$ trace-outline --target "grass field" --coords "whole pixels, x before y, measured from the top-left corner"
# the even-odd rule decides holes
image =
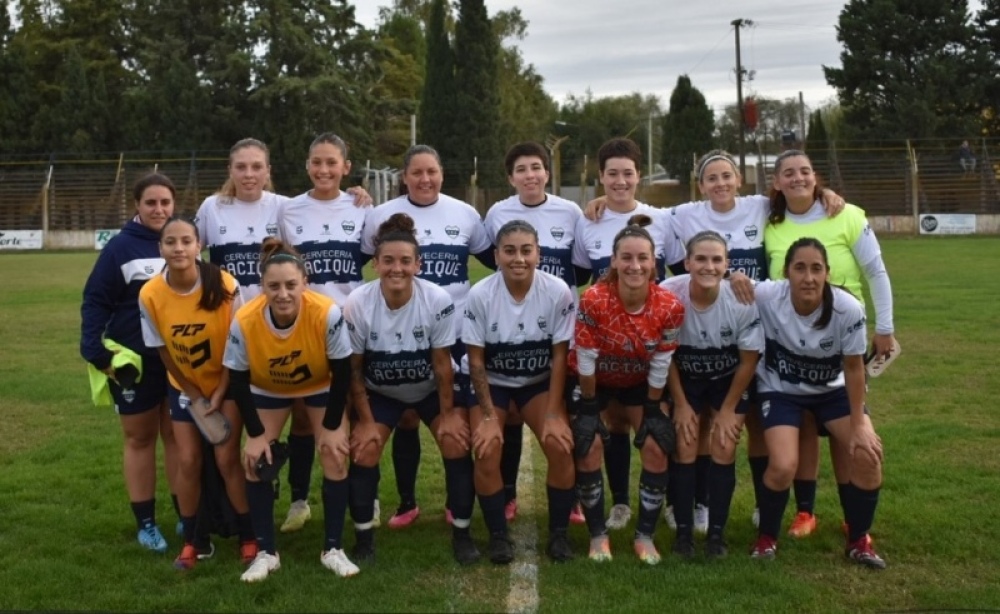
[[[631,553],[631,531],[613,534],[614,563],[595,565],[583,558],[563,566],[549,563],[544,556],[518,547],[519,561],[537,557],[537,610],[545,612],[635,611],[667,607],[696,612],[1000,609],[1000,453],[1000,365],[1000,285],[993,265],[1000,261],[1000,240],[993,238],[883,239],[896,301],[896,331],[904,352],[884,377],[872,381],[869,404],[886,449],[885,483],[873,535],[890,568],[877,574],[848,564],[843,558],[839,508],[827,457],[820,478],[817,533],[801,542],[784,537],[777,562],[753,562],[744,554],[753,537],[748,472],[741,454],[738,485],[728,536],[732,554],[725,561],[684,563],[668,555],[659,567],[645,568]],[[320,566],[319,470],[314,470],[313,519],[301,533],[277,536],[284,568],[261,585],[242,585],[235,540],[219,540],[217,557],[184,574],[170,566],[180,545],[164,480],[159,484],[158,516],[172,547],[166,556],[139,549],[121,477],[121,433],[114,413],[89,406],[84,364],[78,353],[80,291],[96,256],[92,253],[0,254],[0,585],[0,610],[211,611],[504,611],[519,605],[517,597],[507,600],[512,585],[532,581],[487,563],[461,570],[451,560],[448,527],[442,522],[443,484],[440,461],[426,432],[418,495],[424,513],[416,525],[402,532],[378,531],[378,562],[350,580],[338,579]],[[534,524],[542,551],[546,537],[544,457],[531,447],[532,471],[522,485],[517,530],[530,536]],[[390,466],[383,466],[382,501],[384,519],[397,504]],[[572,527],[571,536],[582,555],[587,541],[584,527]],[[667,553],[673,537],[662,524],[656,542]],[[275,510],[280,522],[289,503],[284,490]],[[484,543],[485,532],[477,513],[474,534]],[[348,523],[347,548],[354,543]]]

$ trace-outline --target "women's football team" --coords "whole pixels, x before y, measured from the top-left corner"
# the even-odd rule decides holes
[[[803,503],[790,534],[800,537],[812,531],[818,432],[830,437],[849,560],[874,569],[886,566],[869,537],[881,485],[882,448],[865,401],[866,318],[858,291],[862,275],[871,284],[878,317],[873,351],[886,358],[893,345],[891,290],[877,241],[858,209],[819,187],[807,155],[794,150],[779,158],[770,200],[736,211],[740,175],[730,154],[716,150],[699,160],[696,173],[705,201],[662,211],[635,200],[642,151],[629,139],[611,139],[598,154],[608,210],[599,220],[585,218],[576,205],[545,192],[550,163],[544,146],[530,142],[512,146],[504,162],[514,195],[494,205],[482,222],[472,206],[441,193],[443,168],[434,148],[415,145],[404,158],[404,195],[374,209],[365,191],[340,191],[351,166],[345,141],[329,132],[314,139],[305,164],[313,188],[291,200],[272,194],[266,145],[249,138],[232,147],[228,182],[190,221],[174,216],[175,187],[165,175],[140,178],[134,189],[136,215],[104,249],[84,289],[81,353],[107,379],[125,437],[124,474],[141,546],[160,553],[169,548],[155,517],[155,439],[162,437],[182,545],[173,564],[187,570],[215,552],[201,529],[203,451],[212,449],[238,529],[243,582],[260,582],[280,568],[274,517],[277,472],[287,458],[292,502],[281,532],[298,530],[311,516],[308,500],[314,454],[320,454],[324,535],[320,564],[344,578],[375,562],[380,456],[398,425],[400,458],[413,454],[413,430],[423,421],[442,452],[453,557],[459,565],[473,564],[482,556],[469,528],[477,499],[487,532],[486,556],[493,564],[510,564],[517,550],[507,528],[517,515],[516,486],[524,423],[534,433],[547,461],[548,557],[558,563],[575,558],[568,525],[587,524],[590,561],[612,560],[608,530],[626,527],[633,513],[628,490],[631,446],[641,457],[633,551],[644,564],[661,562],[653,536],[666,499],[672,507],[673,553],[685,559],[695,556],[693,509],[706,508],[706,558],[726,557],[725,529],[736,481],[736,451],[745,423],[757,433],[752,459],[759,534],[750,556],[773,559],[791,487],[806,491],[808,531],[802,532]],[[401,504],[388,526],[402,529],[417,520],[414,462],[398,464]],[[469,280],[470,254],[496,272],[473,284]],[[139,377],[120,367],[119,352],[135,352]],[[350,552],[342,542],[348,512],[356,534]],[[614,502],[606,518],[603,465]],[[361,271],[370,259],[378,279],[365,283]],[[220,434],[205,426],[211,419],[228,427]],[[288,446],[279,441],[291,417]]]

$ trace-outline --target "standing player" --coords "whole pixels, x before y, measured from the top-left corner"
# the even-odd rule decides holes
[[[341,540],[348,501],[347,465],[348,447],[348,421],[344,419],[350,376],[350,347],[341,310],[329,298],[307,289],[306,267],[300,257],[278,239],[267,238],[260,258],[263,294],[241,308],[232,325],[223,363],[230,369],[230,393],[238,405],[247,432],[244,457],[249,505],[259,552],[241,578],[245,582],[262,581],[281,566],[275,540],[273,482],[261,480],[259,473],[275,462],[274,445],[286,424],[295,399],[302,399],[315,432],[324,475],[322,493],[324,512],[325,540],[320,559],[323,566],[342,577],[355,575],[359,571],[342,550]]]
[[[478,213],[471,205],[441,193],[443,171],[438,153],[428,145],[414,145],[404,155],[402,180],[407,189],[407,194],[376,207],[366,225],[362,239],[362,252],[370,255],[375,253],[375,237],[381,224],[395,213],[404,213],[414,220],[422,265],[419,276],[444,288],[452,298],[458,313],[462,313],[470,286],[468,270],[468,258],[473,255],[494,269],[491,246]],[[415,499],[415,486],[420,457],[419,438],[412,418],[404,417],[396,431],[393,443],[393,460],[400,497],[400,506],[388,523],[391,528],[405,527],[415,521],[420,512]],[[457,363],[465,352],[459,342],[451,350]],[[456,340],[461,332],[461,318],[455,318]]]
[[[82,323],[80,350],[84,359],[108,376],[111,392],[124,436],[123,468],[125,484],[138,530],[137,538],[140,546],[158,552],[166,552],[168,545],[156,523],[155,510],[156,474],[156,442],[158,437],[163,440],[167,479],[173,493],[176,480],[176,448],[167,402],[167,373],[158,353],[143,343],[138,302],[139,290],[165,266],[159,247],[159,232],[173,214],[176,194],[175,186],[167,176],[153,173],[140,178],[132,188],[136,214],[102,250],[84,287],[81,311]],[[120,382],[112,363],[115,352],[106,347],[105,342],[114,342],[140,355],[142,362],[141,377],[134,383]]]
[[[564,404],[568,344],[573,335],[575,315],[575,293],[557,277],[538,269],[540,258],[538,232],[524,220],[512,220],[501,226],[496,236],[496,255],[499,271],[478,282],[471,290],[465,313],[463,340],[466,345],[473,398],[469,399],[477,494],[490,535],[489,559],[496,564],[509,564],[514,558],[513,545],[507,533],[501,461],[508,408],[516,409],[535,434],[548,460],[549,543],[546,552],[556,562],[573,558],[567,535],[570,511],[574,503],[572,437]]]
[[[191,407],[201,405],[209,412],[223,412],[236,434],[213,447],[216,463],[224,477],[227,494],[237,515],[242,561],[248,565],[256,556],[257,550],[247,506],[245,483],[240,460],[240,433],[242,426],[235,403],[225,400],[229,377],[222,364],[222,356],[232,318],[241,302],[238,284],[233,277],[216,266],[200,260],[201,244],[194,223],[174,217],[161,230],[160,251],[167,264],[166,269],[143,286],[139,296],[143,336],[147,347],[156,348],[169,374],[169,402],[179,459],[176,487],[183,529],[184,545],[174,564],[179,569],[192,569],[197,561],[195,522],[201,496],[202,456],[202,436],[192,418]]]
[[[641,503],[634,541],[635,553],[646,564],[657,564],[661,559],[652,540],[666,490],[668,459],[675,449],[674,425],[660,407],[670,362],[684,317],[683,305],[669,292],[656,285],[654,241],[643,227],[652,221],[646,216],[636,216],[614,237],[609,272],[582,295],[575,332],[575,346],[570,355],[570,366],[578,374],[580,398],[574,402],[576,415],[572,423],[577,461],[577,490],[591,536],[590,559],[598,561],[611,560],[611,554],[604,514],[604,489],[600,468],[603,440],[607,435],[599,414],[608,407],[617,408],[624,412],[636,433],[634,444],[640,451],[642,463],[639,487]]]
[[[823,243],[829,255],[831,283],[845,288],[862,301],[862,278],[867,282],[875,308],[875,333],[872,346],[877,357],[887,357],[895,343],[893,332],[893,302],[891,285],[878,242],[861,209],[853,205],[847,205],[843,213],[833,218],[827,218],[818,199],[821,190],[808,156],[799,150],[787,150],[776,159],[771,211],[765,237],[772,279],[782,279],[783,271],[780,265],[789,247],[802,236],[814,237]],[[799,471],[794,480],[797,512],[789,533],[798,537],[810,534],[817,525],[814,508],[819,461],[819,448],[816,422],[807,414],[800,432],[801,443]],[[843,489],[850,481],[850,460],[844,447],[830,446],[838,488]]]
[[[689,240],[684,264],[689,274],[671,277],[660,284],[681,300],[685,308],[685,317],[669,372],[669,386],[673,403],[673,417],[678,433],[677,451],[670,478],[673,482],[677,534],[673,551],[688,559],[694,555],[692,510],[695,500],[695,458],[704,438],[710,439],[711,461],[708,484],[708,539],[704,549],[710,558],[724,557],[728,551],[723,536],[736,481],[735,453],[749,403],[747,392],[764,345],[756,306],[739,303],[728,284],[721,283],[729,269],[725,238],[713,231],[702,231]],[[713,423],[716,437],[701,433],[700,423]]]
[[[600,178],[606,194],[607,209],[598,220],[579,218],[574,234],[573,263],[577,266],[590,269],[592,281],[597,282],[609,269],[616,235],[625,227],[633,215],[644,214],[654,221],[650,234],[654,240],[654,273],[657,280],[664,278],[664,240],[667,236],[662,212],[636,200],[635,195],[640,178],[639,169],[642,163],[641,150],[635,142],[625,138],[614,138],[604,143],[598,151]],[[613,503],[607,524],[608,528],[617,530],[625,527],[633,515],[629,504],[631,453],[629,438],[631,421],[617,405],[604,416],[611,434],[609,443],[605,448],[605,462]]]
[[[489,240],[496,247],[498,232],[503,225],[514,220],[524,220],[538,230],[539,256],[538,269],[563,279],[576,296],[576,286],[585,284],[590,276],[589,268],[574,267],[572,257],[576,226],[582,215],[577,204],[546,192],[546,186],[549,180],[549,158],[544,145],[531,141],[515,144],[506,152],[505,166],[509,183],[516,191],[515,195],[493,204],[486,213],[484,223]],[[513,521],[517,512],[516,487],[522,446],[523,420],[515,409],[507,414],[503,437],[503,450],[500,467],[504,486],[506,520]],[[577,515],[578,520],[582,523],[582,516]]]
[[[874,551],[869,531],[875,515],[882,479],[882,444],[866,414],[864,355],[866,348],[865,312],[863,306],[848,292],[832,286],[827,251],[821,242],[810,237],[794,241],[785,254],[783,272],[786,281],[763,282],[756,287],[756,298],[766,339],[766,350],[757,370],[766,438],[770,460],[764,480],[759,535],[750,555],[755,558],[775,558],[781,521],[799,461],[799,429],[804,415],[810,413],[828,430],[835,445],[844,447],[849,464],[849,483],[843,484],[840,493],[849,529],[845,554],[853,561],[870,568],[884,569],[885,561]]]
[[[352,438],[353,459],[350,469],[351,510],[357,537],[355,555],[358,560],[371,560],[374,556],[373,509],[378,487],[378,465],[385,443],[405,411],[412,408],[434,433],[444,461],[447,496],[452,514],[452,542],[455,559],[462,566],[476,562],[480,556],[469,530],[474,499],[468,412],[455,402],[453,386],[454,372],[451,350],[455,340],[455,306],[449,293],[430,281],[415,277],[423,269],[413,218],[397,212],[380,224],[374,239],[374,265],[380,279],[364,285],[351,294],[345,306],[353,354],[351,358],[351,392],[358,418]]]

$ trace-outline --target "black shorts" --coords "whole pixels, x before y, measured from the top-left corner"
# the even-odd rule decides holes
[[[623,406],[641,406],[648,397],[648,384],[644,382],[634,386],[622,388],[608,387],[598,385],[596,389],[598,403],[601,410],[606,410],[613,399]],[[571,376],[566,379],[565,396],[567,407],[572,412],[581,396],[577,377]],[[668,402],[667,394],[664,394],[663,402]]]
[[[137,415],[153,409],[159,408],[168,395],[168,380],[166,368],[158,356],[154,357],[142,355],[142,377],[131,388],[123,389],[113,380],[109,380],[109,387],[114,403],[116,413],[120,415]]]
[[[701,415],[709,410],[719,410],[727,396],[733,380],[733,374],[716,379],[697,379],[681,378],[681,383],[686,399],[696,414]],[[736,414],[745,416],[750,406],[750,398],[749,391],[745,390],[736,406]]]
[[[508,411],[512,401],[519,412],[523,412],[524,408],[537,396],[549,390],[550,379],[546,379],[540,382],[519,387],[510,387],[491,385],[489,387],[491,400],[494,408],[500,411]],[[470,408],[479,404],[471,383],[463,383],[463,395],[465,399],[466,407]],[[456,400],[456,405],[460,404]]]
[[[422,422],[429,427],[433,421],[440,413],[440,399],[437,389],[416,403],[410,403],[397,400],[371,390],[367,390],[367,394],[371,412],[375,422],[385,425],[391,430],[396,428],[404,412],[411,408],[417,412]]]

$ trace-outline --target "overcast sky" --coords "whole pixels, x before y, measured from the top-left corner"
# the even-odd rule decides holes
[[[598,97],[638,92],[659,96],[665,109],[678,77],[686,73],[716,111],[736,102],[734,19],[752,20],[755,25],[741,29],[742,64],[755,74],[743,93],[774,98],[797,97],[801,90],[807,106],[814,109],[835,98],[835,91],[826,84],[821,66],[840,66],[841,45],[836,39],[835,25],[845,3],[832,0],[575,0],[485,0],[490,14],[517,6],[529,24],[526,39],[519,43],[524,57],[544,79],[545,90],[559,102],[569,94],[583,95],[588,88]],[[369,28],[376,25],[379,5],[391,5],[390,0],[355,0],[358,21]],[[978,8],[979,2],[972,0],[969,8]]]

